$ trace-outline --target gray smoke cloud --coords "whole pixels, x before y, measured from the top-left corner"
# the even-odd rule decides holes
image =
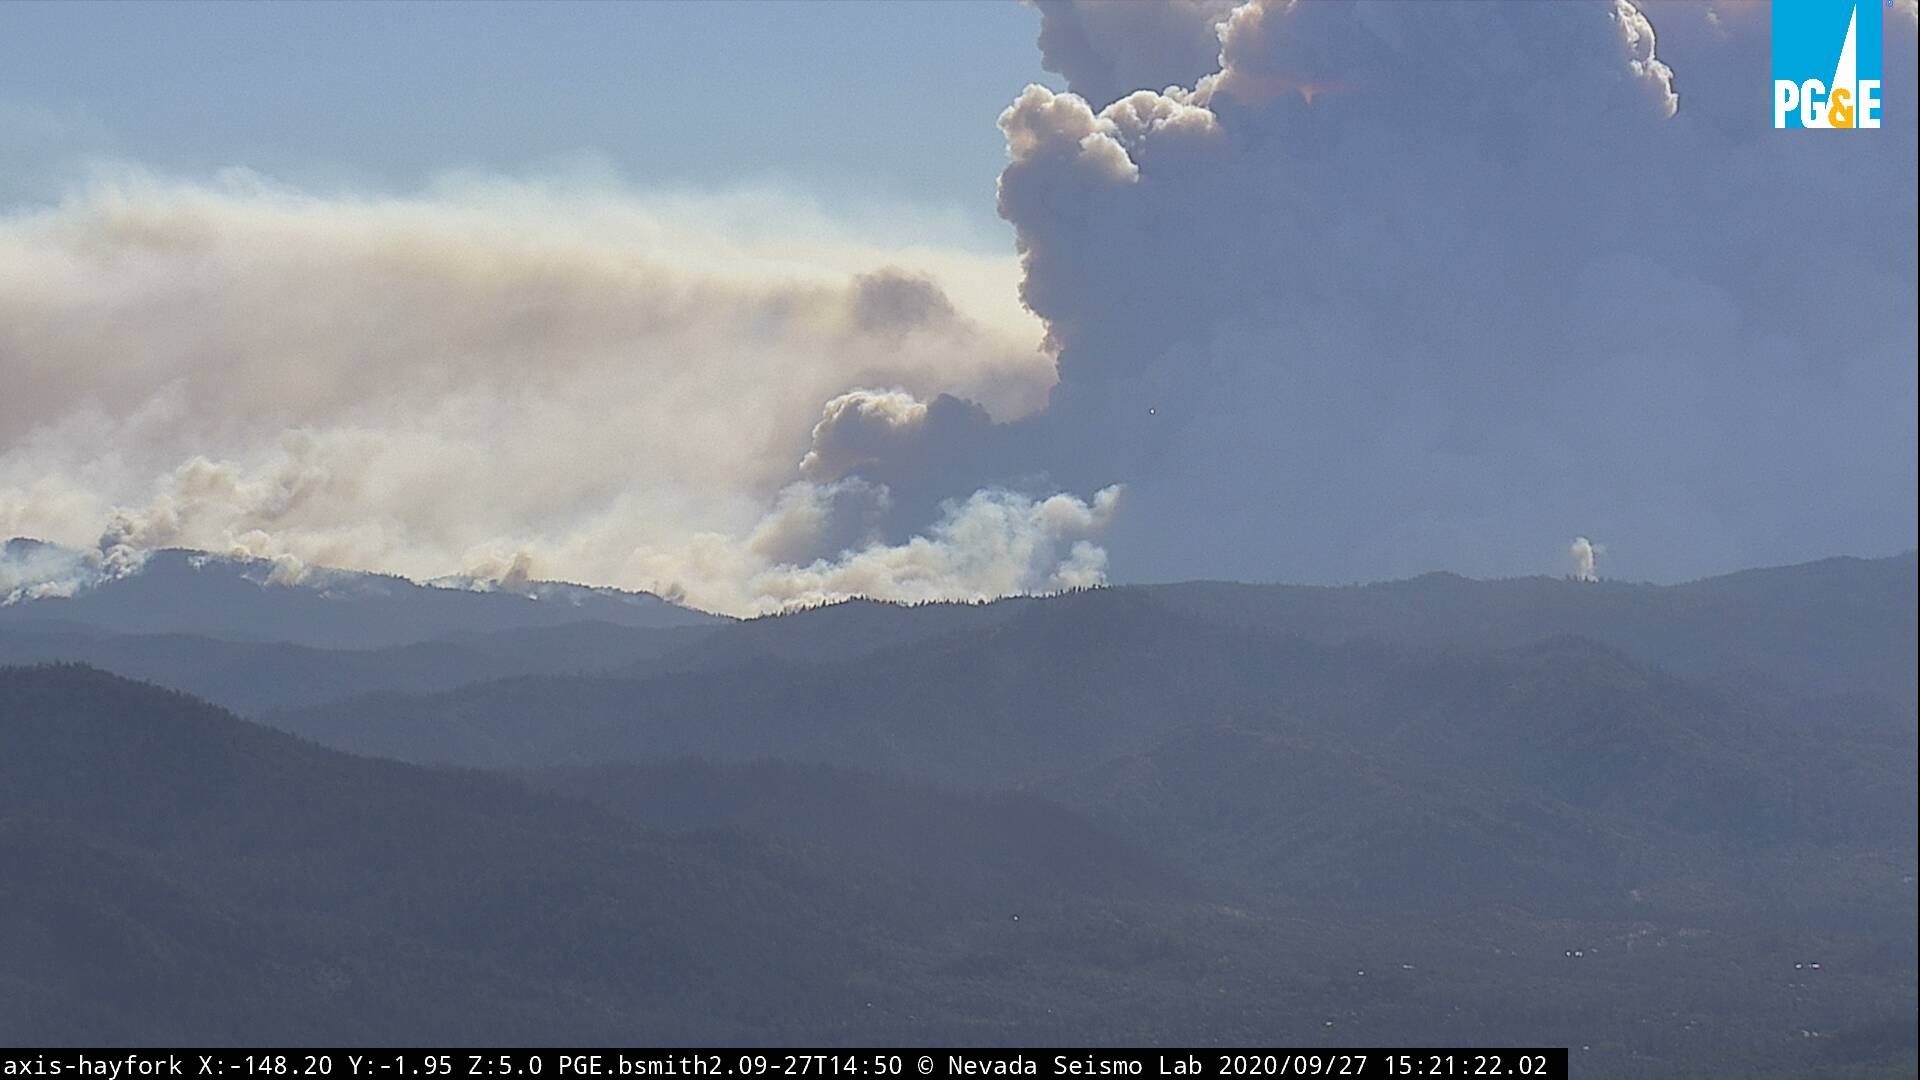
[[[1066,77],[1070,89],[1087,100],[1106,103],[1139,89],[1158,90],[1174,84],[1187,85],[1216,68],[1220,45],[1219,30],[1240,0],[1029,0],[1043,15],[1038,42],[1044,67]]]
[[[1109,47],[1113,70],[1062,59],[1073,93],[1029,86],[1002,118],[1011,157],[1000,184],[1000,213],[1018,230],[1025,302],[1045,321],[1060,372],[1046,411],[1005,431],[1062,487],[1125,480],[1129,505],[1108,537],[1119,578],[1367,579],[1444,567],[1482,576],[1555,570],[1569,523],[1590,523],[1632,543],[1615,570],[1660,580],[1844,552],[1880,553],[1915,543],[1915,36],[1912,4],[1886,10],[1886,129],[1863,139],[1797,139],[1766,126],[1767,12],[1756,4],[1253,2],[1219,24],[1219,59],[1173,87],[1104,97],[1166,71]],[[1043,5],[1048,40],[1096,41],[1135,30],[1136,5]]]

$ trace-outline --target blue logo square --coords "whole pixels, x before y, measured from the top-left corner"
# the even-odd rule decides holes
[[[1772,57],[1774,124],[1775,128],[1875,129],[1880,126],[1883,19],[1880,0],[1774,0],[1772,7]]]

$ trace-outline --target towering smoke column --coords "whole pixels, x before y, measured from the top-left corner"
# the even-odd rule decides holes
[[[1529,568],[1565,520],[1602,520],[1635,536],[1633,574],[1675,580],[1747,565],[1911,544],[1914,523],[1914,125],[1888,124],[1879,143],[1849,145],[1843,182],[1828,147],[1779,139],[1749,120],[1750,73],[1766,57],[1766,17],[1696,4],[1560,3],[1402,4],[1249,0],[1221,20],[1213,7],[1048,0],[1042,46],[1072,92],[1030,86],[1001,117],[1010,152],[998,199],[1022,249],[1024,300],[1046,323],[1059,374],[1046,410],[1022,422],[1034,469],[1068,492],[1125,482],[1128,504],[1102,539],[1119,580],[1202,577],[1353,582],[1442,568],[1493,577]],[[1738,223],[1765,218],[1782,174],[1871,193],[1810,206],[1767,245],[1804,265],[1885,265],[1885,275],[1850,275],[1845,285],[1771,271]],[[1887,67],[1913,71],[1913,8],[1882,10]],[[1801,288],[1833,289],[1830,309],[1793,295]],[[1877,228],[1847,208],[1864,204],[1893,215]],[[1208,64],[1167,86],[1169,64]],[[1568,485],[1568,475],[1606,475],[1605,487]]]
[[[1582,581],[1597,581],[1596,562],[1598,556],[1604,549],[1583,536],[1577,536],[1568,549],[1573,562],[1573,578]]]

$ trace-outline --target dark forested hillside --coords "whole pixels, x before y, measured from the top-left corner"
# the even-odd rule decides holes
[[[1912,1075],[1917,841],[1914,558],[1910,556],[1786,567],[1674,587],[1433,577],[1345,591],[1213,585],[1110,589],[976,605],[846,604],[746,622],[661,628],[590,624],[457,628],[405,647],[350,650],[34,623],[0,629],[0,661],[82,659],[246,708],[272,731],[183,696],[80,667],[0,668],[0,1041],[693,1041],[838,1043],[1540,1043],[1574,1045],[1581,1075]]]
[[[820,846],[847,858],[938,883],[943,889],[1015,902],[1049,896],[1165,897],[1194,894],[1191,886],[1142,849],[1041,798],[1022,793],[965,794],[919,783],[828,766],[806,766],[767,760],[737,766],[682,760],[652,765],[620,764],[532,771],[515,774],[535,787],[585,799],[640,824],[676,831],[728,828],[776,835],[794,842]]]
[[[245,714],[321,705],[377,691],[435,691],[512,675],[542,673],[587,673],[623,668],[673,652],[711,632],[707,626],[640,628],[605,623],[572,623],[555,626],[454,633],[438,639],[385,648],[346,649],[322,648],[276,641],[232,641],[179,633],[111,634],[83,627],[51,629],[35,624],[0,631],[0,666],[62,661],[79,662],[185,691]]]
[[[1479,582],[1440,572],[1401,582],[1337,588],[1197,583],[1151,587],[1172,606],[1211,617],[1331,641],[1362,637],[1495,648],[1518,645],[1554,635],[1577,635],[1610,645],[1639,660],[1742,691],[1772,694],[1874,694],[1912,706],[1915,700],[1913,669],[1920,562],[1910,553],[1881,559],[1836,558],[1794,566],[1753,570],[1672,586],[1531,578]]]
[[[1171,879],[1140,853],[1034,801],[979,803],[931,795],[923,820],[954,809],[971,868],[998,868],[964,899],[898,862],[932,861],[907,848],[881,866],[842,858],[817,836],[790,842],[737,828],[708,827],[670,837],[579,801],[541,793],[510,779],[351,757],[240,721],[191,699],[74,666],[0,671],[0,842],[9,872],[0,886],[0,1036],[9,1042],[790,1041],[803,1035],[841,1041],[878,1030],[862,988],[887,984],[896,937],[940,955],[942,934],[1001,920],[1049,843],[1077,845],[1083,881],[1061,891],[1102,898],[1168,894]],[[916,795],[874,786],[865,805],[911,811]],[[569,788],[608,778],[567,777]]]
[[[1196,582],[1112,590],[1147,594],[1170,610],[1214,623],[1292,635],[1327,643],[1363,640],[1484,650],[1514,647],[1557,636],[1585,637],[1648,664],[1716,685],[1759,694],[1873,695],[1911,706],[1915,701],[1913,657],[1920,631],[1912,598],[1920,584],[1920,560],[1910,553],[1878,559],[1838,558],[1794,566],[1754,570],[1672,586],[1541,578],[1476,581],[1441,572],[1397,582],[1335,587]],[[814,662],[851,659],[940,635],[984,630],[1041,601],[1011,598],[988,605],[934,605],[911,609],[860,601],[724,627],[711,639],[672,657],[679,666],[731,666],[762,659]]]
[[[607,1017],[568,1022],[583,985],[599,986],[630,1011],[635,1034],[656,1039],[686,1028],[655,1026],[648,1013],[670,1011],[682,1025],[691,999],[713,1011],[712,1036],[739,1037],[748,1029],[715,1002],[751,987],[761,1009],[801,1018],[835,995],[804,963],[819,951],[853,949],[871,914],[851,880],[818,866],[797,866],[769,845],[736,834],[677,840],[635,829],[584,805],[537,795],[512,781],[350,757],[239,721],[188,698],[71,667],[11,670],[0,678],[0,817],[9,823],[10,862],[6,973],[21,1003],[58,1022],[40,1030],[0,1013],[1,1037],[174,1042],[437,1039],[552,1038],[546,1031],[620,1031]]]
[[[74,659],[193,692],[241,711],[296,708],[369,691],[442,689],[483,679],[527,673],[623,672],[635,676],[777,664],[812,666],[842,662],[958,634],[983,633],[1044,601],[1019,597],[988,604],[901,606],[859,600],[745,623],[711,618],[640,595],[553,585],[541,598],[418,586],[393,577],[329,572],[328,587],[267,585],[262,564],[161,551],[143,572],[75,597],[0,605],[0,663]],[[1883,559],[1837,559],[1664,586],[1533,578],[1481,582],[1437,573],[1406,581],[1340,588],[1196,583],[1109,590],[1146,596],[1166,610],[1220,627],[1238,627],[1333,644],[1362,640],[1478,652],[1523,646],[1555,636],[1583,637],[1695,682],[1761,697],[1874,699],[1909,708],[1915,706],[1916,556],[1912,553]],[[245,648],[291,643],[305,648]]]
[[[650,678],[520,678],[434,696],[378,696],[277,717],[273,721],[330,744],[394,757],[494,767],[694,758],[742,762],[767,757],[891,772],[972,790],[1022,789],[1062,801],[1125,835],[1150,840],[1188,874],[1301,899],[1437,910],[1485,902],[1627,916],[1661,903],[1807,901],[1831,868],[1814,858],[1756,898],[1717,851],[1770,852],[1805,845],[1911,853],[1915,833],[1912,711],[1876,701],[1771,701],[1689,683],[1584,639],[1564,637],[1489,653],[1364,641],[1330,645],[1177,615],[1150,596],[1118,589],[1027,604],[984,626],[836,664],[766,663]],[[1879,887],[1896,885],[1905,855],[1877,871]]]
[[[516,779],[351,757],[247,724],[188,698],[78,667],[0,670],[0,1020],[0,1037],[13,1044],[107,1043],[688,1042],[1337,1045],[1364,1042],[1570,1044],[1583,1075],[1899,1073],[1911,1069],[1912,936],[1831,926],[1714,927],[1641,920],[1578,920],[1512,911],[1396,918],[1227,906],[1166,875],[1148,854],[1032,797],[986,799],[846,773],[780,766],[587,769]],[[1793,972],[1791,957],[1820,959],[1820,977]]]

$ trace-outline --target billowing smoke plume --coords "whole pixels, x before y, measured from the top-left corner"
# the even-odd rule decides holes
[[[1572,575],[1576,580],[1592,582],[1598,580],[1596,565],[1597,559],[1604,549],[1583,536],[1575,537],[1569,548],[1569,554],[1572,561]]]
[[[1911,5],[1886,11],[1886,125],[1877,138],[1802,140],[1771,130],[1759,109],[1768,29],[1765,10],[1751,5],[1588,3],[1433,4],[1252,1],[1218,25],[1219,58],[1160,91],[1167,53],[1111,45],[1143,33],[1141,4],[1043,3],[1046,50],[1075,92],[1029,87],[1002,117],[1011,157],[1000,184],[1000,213],[1017,228],[1026,302],[1046,323],[1060,373],[1047,411],[1005,433],[1067,490],[1124,479],[1129,503],[1107,539],[1119,578],[1367,579],[1444,567],[1484,576],[1543,570],[1570,517],[1633,537],[1634,576],[1673,579],[1745,565],[1911,546],[1915,540],[1915,35]]]
[[[1630,576],[1673,580],[1745,565],[1912,546],[1916,538],[1916,152],[1914,4],[1885,8],[1884,128],[1830,139],[1766,128],[1766,15],[1745,4],[1617,1],[1470,4],[1044,1],[1042,49],[1073,92],[1027,87],[999,119],[1009,147],[997,205],[1015,232],[1019,261],[853,241],[807,212],[469,180],[406,199],[311,198],[243,178],[208,187],[123,178],[0,222],[0,530],[100,548],[99,566],[163,543],[277,558],[289,581],[328,564],[521,587],[536,576],[654,589],[722,611],[751,611],[852,593],[927,599],[1066,587],[1114,577],[1355,580],[1446,568],[1485,576],[1545,570],[1571,519],[1632,539]]]
[[[70,596],[99,582],[104,577],[99,560],[87,558],[73,550],[16,538],[0,549],[0,606],[27,600]]]
[[[272,584],[299,584],[321,566],[373,569],[523,592],[536,575],[660,590],[717,610],[744,612],[851,591],[965,598],[1088,580],[1102,560],[1091,542],[1108,512],[1067,496],[1090,517],[1065,521],[1054,489],[981,485],[920,496],[918,520],[880,519],[897,504],[883,483],[851,475],[884,447],[886,424],[945,426],[953,409],[978,428],[1038,409],[1054,376],[1036,322],[1017,306],[1014,262],[907,244],[888,248],[852,240],[805,206],[749,198],[688,200],[522,183],[459,181],[411,199],[316,198],[240,175],[208,187],[130,175],[79,190],[58,206],[0,217],[0,535],[35,535],[95,553],[84,567],[8,555],[1,599],[68,591],[129,569],[142,551],[175,545],[272,560]]]
[[[111,531],[92,549],[72,549],[24,537],[9,538],[0,548],[0,606],[36,599],[69,597],[100,584],[138,572],[145,562],[145,550],[126,544]]]
[[[1216,66],[1220,45],[1218,29],[1241,0],[1032,0],[1044,15],[1039,43],[1045,68],[1065,76],[1074,92],[1091,101],[1105,103],[1139,89],[1158,90],[1173,84],[1187,84]]]
[[[1107,527],[1120,503],[1120,488],[1108,487],[1086,502],[1065,494],[1038,499],[1002,490],[983,490],[962,501],[949,503],[930,533],[897,545],[874,542],[804,566],[783,566],[754,578],[750,591],[765,604],[785,604],[821,597],[866,596],[908,601],[960,599],[1058,590],[1102,584],[1106,579],[1106,553],[1091,540]],[[955,582],[969,582],[965,589],[956,589]]]

